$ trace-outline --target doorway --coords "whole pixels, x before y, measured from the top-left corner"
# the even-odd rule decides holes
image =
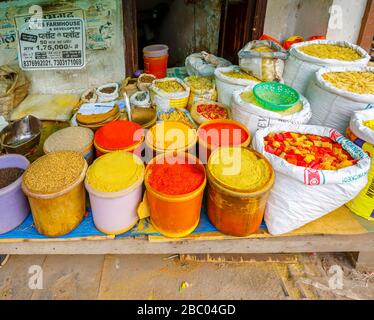
[[[131,76],[135,70],[143,68],[142,50],[144,46],[157,43],[162,43],[169,46],[169,67],[184,66],[185,57],[194,52],[206,51],[223,57],[235,64],[237,63],[237,53],[248,41],[256,39],[262,34],[266,11],[267,0],[122,0],[123,10],[126,73]]]

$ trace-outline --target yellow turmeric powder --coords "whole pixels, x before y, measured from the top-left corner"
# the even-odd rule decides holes
[[[94,189],[101,192],[117,192],[129,188],[142,178],[144,175],[144,165],[139,157],[127,152],[119,151],[106,154],[97,159],[89,168],[87,172],[87,183]]]
[[[271,169],[264,159],[259,158],[251,149],[236,147],[224,147],[218,149],[212,153],[208,163],[209,170],[215,179],[216,179],[231,189],[235,189],[239,191],[252,192],[259,190],[267,184],[271,177]]]

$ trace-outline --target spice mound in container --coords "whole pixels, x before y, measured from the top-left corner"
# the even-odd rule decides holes
[[[54,133],[48,137],[44,144],[43,148],[45,154],[58,151],[76,151],[81,153],[86,160],[88,164],[91,164],[93,160],[93,139],[94,135],[91,129],[80,127],[69,127],[60,130]]]
[[[142,148],[142,143],[144,139],[144,129],[137,123],[125,120],[118,120],[105,125],[95,132],[94,143],[96,151],[96,154],[98,157],[106,153],[117,151],[126,151],[134,153],[140,155]]]
[[[150,210],[150,217],[154,228],[167,237],[183,237],[193,232],[199,223],[201,206],[206,182],[205,168],[197,158],[192,155],[184,153],[174,154],[169,153],[160,155],[156,157],[148,164],[145,175],[146,197]]]
[[[84,217],[86,199],[84,186],[83,182],[87,168],[87,163],[80,153],[72,151],[62,151],[50,153],[44,156],[35,161],[26,171],[23,178],[22,188],[29,200],[35,224],[38,231],[45,236],[52,237],[60,236],[68,233],[77,227]]]
[[[219,147],[226,146],[238,146],[247,147],[250,142],[250,134],[247,128],[238,121],[223,119],[225,120],[214,120],[208,121],[201,125],[198,130],[197,133],[199,140],[199,158],[203,163],[207,163],[209,157],[212,151]]]
[[[15,181],[20,177],[21,177],[23,173],[26,170],[19,168],[1,168],[0,171],[0,189],[4,188],[11,184]]]
[[[29,161],[24,156],[12,154],[0,156],[0,209],[0,234],[6,233],[12,230],[21,224],[27,216],[30,210],[28,202],[21,189],[22,179],[22,175],[29,165]]]
[[[209,159],[207,168],[208,184],[208,200],[207,204],[208,216],[213,225],[222,232],[229,235],[238,236],[247,236],[257,231],[263,218],[265,206],[271,189],[274,183],[275,175],[271,165],[267,159],[259,153],[248,148],[238,147],[223,147],[215,150]]]
[[[206,100],[215,101],[217,100],[217,92],[215,86],[214,77],[191,76],[184,79],[185,83],[190,87],[190,94],[188,103],[188,107],[191,108],[194,103],[198,101]]]
[[[181,122],[167,121],[163,121],[165,122],[160,122],[153,126],[147,133],[146,138],[147,154],[155,155],[160,153],[171,152],[183,152],[188,150],[190,154],[196,152],[195,148],[197,140],[197,135],[195,130],[191,128],[187,125]]]
[[[93,165],[88,170],[85,182],[86,188],[89,194],[94,222],[98,230],[107,234],[114,235],[124,233],[133,227],[138,222],[137,208],[141,200],[142,194],[142,186],[145,168],[143,163],[139,157],[129,152],[113,152],[104,155],[94,161]]]

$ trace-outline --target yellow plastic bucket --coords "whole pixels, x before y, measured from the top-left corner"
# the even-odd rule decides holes
[[[39,233],[49,237],[55,237],[64,235],[70,232],[80,224],[86,211],[86,197],[84,183],[85,176],[88,166],[86,161],[84,161],[84,165],[80,174],[72,184],[57,192],[49,194],[38,193],[30,191],[23,180],[22,189],[28,198],[30,205],[35,225]],[[40,157],[34,164],[41,159]],[[50,154],[57,154],[58,152]],[[28,170],[33,166],[31,165]]]
[[[208,186],[207,199],[207,210],[209,219],[215,227],[225,234],[242,237],[247,236],[257,231],[263,218],[266,203],[275,180],[275,173],[269,161],[261,154],[248,148],[234,147],[216,148],[209,160],[207,167]],[[260,160],[264,160],[266,170],[269,170],[269,176],[267,180],[254,189],[249,189],[241,188],[238,184],[228,183],[217,177],[212,171],[213,158],[216,165],[217,156],[224,149],[237,149],[246,152],[250,151]]]

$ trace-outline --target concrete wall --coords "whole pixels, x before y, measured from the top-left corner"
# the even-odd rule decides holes
[[[344,40],[356,43],[360,29],[362,17],[365,9],[367,0],[268,0],[267,11],[264,32],[281,41],[293,35],[300,35],[306,38],[315,35],[325,35],[328,39],[335,40]]]
[[[352,43],[356,43],[358,38],[361,27],[361,22],[366,8],[367,0],[334,0],[333,5],[331,9],[331,16],[327,34],[328,39],[335,40],[339,40],[343,39]]]

